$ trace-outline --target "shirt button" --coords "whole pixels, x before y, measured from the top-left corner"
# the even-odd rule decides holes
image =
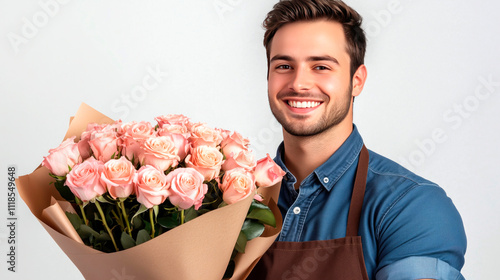
[[[324,177],[323,181],[325,184],[329,182],[329,178],[328,177]]]
[[[293,210],[294,214],[299,214],[301,211],[300,207],[295,207]]]

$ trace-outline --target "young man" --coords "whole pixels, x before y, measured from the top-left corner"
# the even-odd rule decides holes
[[[283,127],[283,142],[278,149],[276,161],[286,173],[283,180],[278,204],[283,217],[283,228],[277,240],[256,266],[248,279],[464,279],[460,272],[464,262],[466,239],[461,217],[452,202],[439,186],[410,172],[392,161],[366,149],[353,120],[353,99],[361,93],[367,77],[367,70],[364,64],[366,40],[361,24],[361,16],[343,2],[335,0],[287,0],[277,3],[264,21],[266,31],[264,40],[268,61],[268,97],[272,112]]]

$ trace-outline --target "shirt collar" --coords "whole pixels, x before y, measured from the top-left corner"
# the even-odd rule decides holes
[[[316,169],[313,172],[324,188],[330,191],[336,183],[353,163],[356,161],[363,145],[363,140],[356,127],[353,123],[353,130],[350,135],[345,141],[329,159]],[[284,145],[282,141],[278,148],[276,158],[273,160],[286,172],[285,179],[289,182],[295,183],[296,179],[292,173],[287,169],[283,161]]]

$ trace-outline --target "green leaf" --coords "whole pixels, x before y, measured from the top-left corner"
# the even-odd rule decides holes
[[[258,201],[254,199],[251,204],[250,207],[249,212],[250,212],[254,209],[263,209],[270,210],[270,208],[266,205],[261,202]]]
[[[197,217],[198,217],[198,212],[193,208],[195,207],[191,207],[191,208],[185,210],[185,222],[187,222]]]
[[[255,220],[248,219],[247,221],[246,219],[242,227],[242,231],[246,236],[248,240],[251,240],[255,238],[260,236],[264,231],[265,228],[263,224]]]
[[[177,227],[179,224],[179,223],[178,219],[173,216],[168,216],[170,217],[162,217],[158,218],[158,224],[163,227],[169,229]]]
[[[96,238],[100,236],[100,234],[88,226],[84,224],[81,224],[79,230],[86,234],[91,235]]]
[[[96,238],[96,242],[101,243],[106,241],[110,241],[111,239],[108,233],[106,232],[101,232]]]
[[[126,249],[136,246],[136,243],[132,237],[128,234],[124,232],[122,232],[120,240],[121,243],[123,248]]]
[[[137,235],[136,244],[137,245],[141,244],[151,239],[150,235],[149,234],[146,230],[143,229],[139,231]]]
[[[254,219],[255,219],[265,224],[269,225],[273,227],[276,227],[276,221],[274,216],[271,210],[256,208],[251,211],[247,216],[247,218]]]
[[[159,207],[158,205],[154,205],[153,208],[154,213],[155,217],[155,221],[156,220],[159,212]]]
[[[75,229],[76,230],[78,230],[83,223],[82,219],[76,214],[68,212],[65,212],[66,215]]]
[[[248,240],[244,233],[241,231],[240,231],[235,247],[235,248],[238,252],[243,253],[245,252],[245,248]]]
[[[70,202],[74,202],[75,200],[75,196],[71,191],[68,186],[65,186],[63,181],[56,181],[54,184],[57,190],[62,197],[66,200]]]
[[[145,212],[148,211],[148,208],[142,204],[141,204],[139,209],[138,210],[134,215],[131,220],[132,220],[132,224],[134,222],[134,218],[140,214]]]

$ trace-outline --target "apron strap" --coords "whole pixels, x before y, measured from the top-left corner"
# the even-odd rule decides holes
[[[354,185],[351,200],[348,217],[347,225],[346,236],[357,236],[364,197],[366,184],[367,175],[369,158],[369,154],[367,149],[364,144],[360,153]]]

